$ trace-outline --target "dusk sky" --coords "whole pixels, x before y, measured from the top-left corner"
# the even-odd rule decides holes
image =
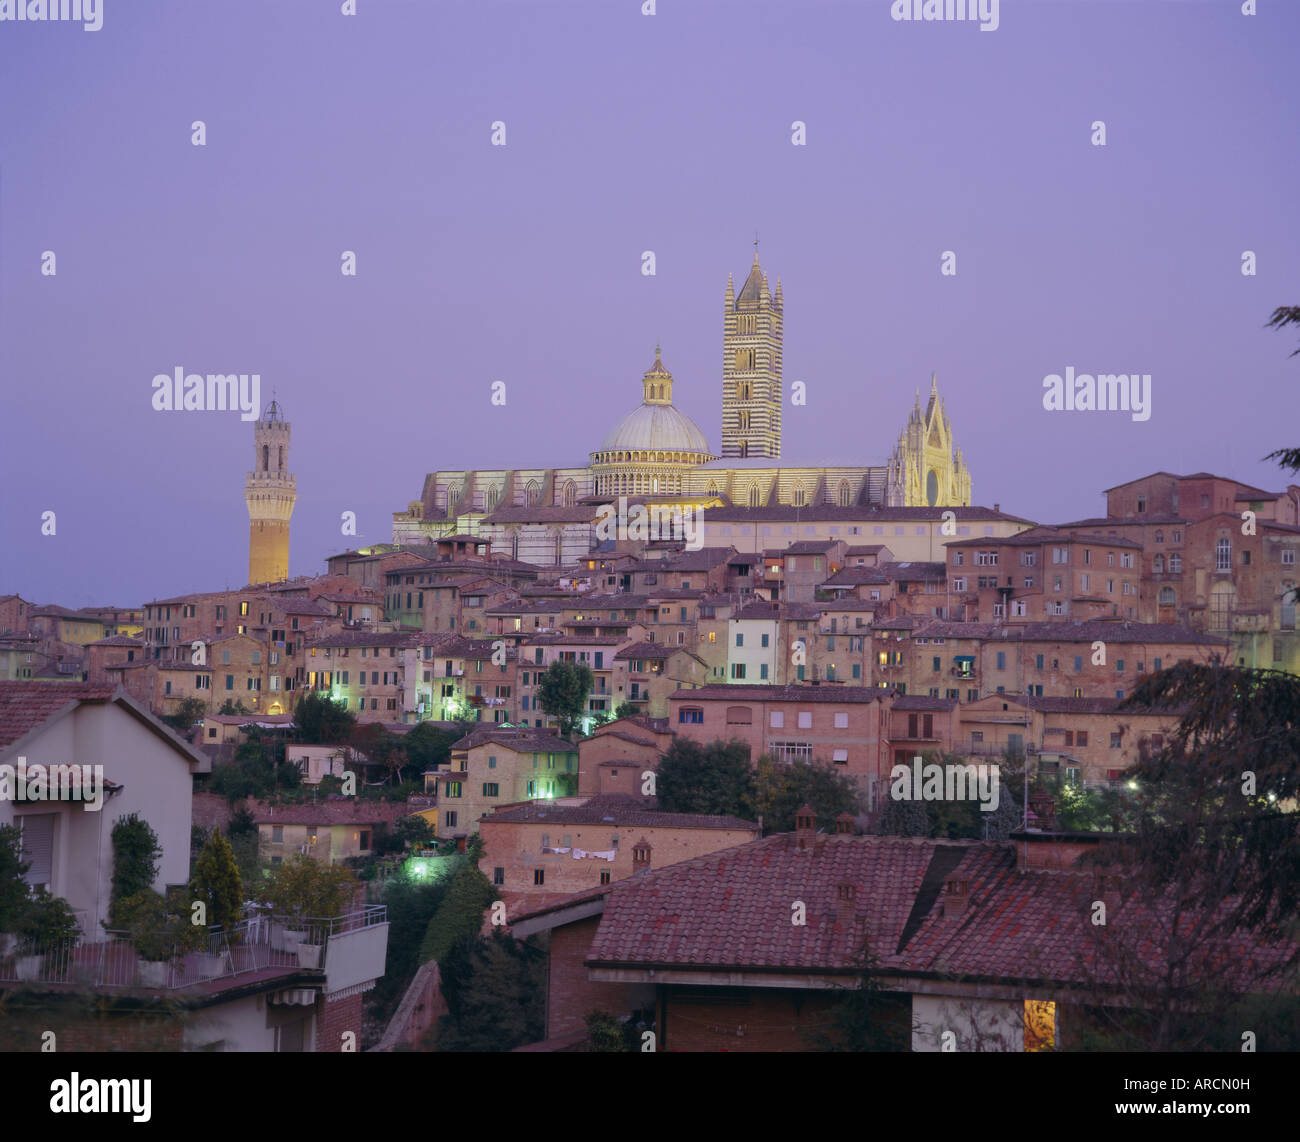
[[[729,271],[743,282],[758,231],[763,268],[785,288],[785,382],[807,383],[807,406],[785,408],[783,463],[885,464],[914,401],[934,371],[972,476],[974,502],[1049,523],[1105,513],[1102,489],[1156,470],[1214,472],[1278,490],[1288,479],[1264,454],[1300,443],[1298,335],[1263,328],[1276,306],[1300,304],[1300,2],[1265,0],[1247,17],[1239,0],[1002,0],[995,32],[970,23],[896,23],[887,0],[830,3],[692,0],[574,2],[358,0],[356,16],[341,15],[341,0],[104,0],[101,31],[66,23],[0,23],[0,364],[3,417],[0,588],[38,603],[139,605],[152,598],[243,585],[249,561],[244,479],[253,461],[253,428],[235,412],[153,410],[156,373],[260,373],[263,405],[276,393],[291,423],[298,501],[292,524],[291,573],[322,572],[325,555],[391,537],[391,515],[419,497],[425,473],[439,468],[583,465],[611,426],[642,399],[640,381],[660,341],[677,403],[719,448],[723,295]],[[1065,371],[1151,374],[1152,413],[1044,411],[1043,377]],[[342,512],[356,512],[358,536],[340,535]],[[342,251],[356,251],[357,276],[340,274]],[[940,275],[942,251],[956,253],[957,276]],[[507,406],[490,404],[492,381],[506,382]],[[41,535],[42,512],[56,512],[56,535]],[[191,145],[193,121],[206,123],[206,146]],[[44,251],[57,255],[57,276],[41,274]],[[806,146],[791,145],[794,121],[806,123]],[[1105,121],[1106,146],[1092,145],[1093,121]],[[506,123],[506,146],[491,145],[495,120]],[[1242,252],[1256,253],[1256,275],[1242,275]],[[645,250],[656,253],[656,276],[641,274]]]

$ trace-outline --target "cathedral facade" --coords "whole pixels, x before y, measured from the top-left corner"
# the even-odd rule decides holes
[[[919,393],[888,462],[877,466],[790,461],[782,456],[783,360],[783,293],[780,280],[772,291],[756,256],[738,294],[730,274],[724,295],[721,440],[716,454],[695,421],[673,405],[673,380],[657,349],[654,364],[642,375],[642,402],[622,418],[591,453],[588,466],[580,468],[530,469],[499,468],[432,472],[426,477],[421,498],[394,516],[393,543],[417,543],[452,534],[472,534],[492,540],[494,551],[539,564],[570,563],[588,555],[593,546],[593,523],[599,505],[624,495],[705,508],[725,504],[755,508],[825,504],[849,507],[970,506],[972,482],[933,378],[924,410]]]

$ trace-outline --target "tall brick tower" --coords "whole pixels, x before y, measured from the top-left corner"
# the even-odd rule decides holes
[[[753,265],[738,297],[730,274],[725,292],[721,457],[780,457],[781,451],[783,300],[779,278],[774,296],[770,292],[766,275],[760,268],[756,240]]]
[[[288,470],[290,426],[277,402],[273,400],[255,424],[255,469],[247,474],[245,496],[250,519],[249,558],[249,583],[278,582],[288,578],[290,521],[296,501],[296,479]]]

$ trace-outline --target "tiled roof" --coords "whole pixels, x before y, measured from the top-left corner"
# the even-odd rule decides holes
[[[118,647],[141,648],[146,644],[142,641],[125,635],[115,635],[87,644],[95,647]]]
[[[577,752],[577,745],[539,728],[521,727],[504,728],[493,726],[485,726],[476,729],[453,743],[450,748],[457,751],[463,751],[483,745],[491,744],[522,753],[537,752]]]
[[[814,971],[845,970],[866,939],[873,948],[896,950],[937,846],[931,841],[906,838],[783,834],[676,864],[615,884],[585,962],[592,965],[654,965],[709,968],[801,968]],[[838,885],[851,884],[856,895],[846,922],[837,922]],[[806,925],[791,924],[791,901],[805,902]]]
[[[824,540],[804,540],[795,542],[787,546],[784,552],[785,555],[814,554],[823,554],[830,550],[839,541],[828,539]]]
[[[885,695],[883,689],[827,683],[791,685],[731,684],[708,684],[695,689],[679,688],[669,696],[674,699],[751,701],[830,702],[868,703],[882,699]]]
[[[1001,546],[1037,546],[1047,543],[1091,543],[1115,547],[1141,548],[1141,544],[1134,540],[1114,536],[1068,532],[1055,527],[1039,526],[1012,536],[975,538],[949,541],[946,546],[950,548]]]
[[[409,810],[404,803],[362,799],[341,796],[339,800],[324,800],[313,804],[259,805],[254,809],[253,818],[257,825],[323,825],[388,823],[409,815]]]
[[[881,585],[889,583],[889,579],[880,569],[863,566],[847,566],[823,581],[822,586],[828,589],[836,587],[849,587],[867,584],[872,585]]]
[[[915,507],[873,508],[869,506],[841,507],[835,505],[817,504],[801,507],[779,505],[753,508],[737,506],[704,509],[706,523],[723,522],[788,522],[811,523],[819,522],[886,523],[906,523],[916,521],[943,522],[944,512],[953,511],[958,522],[991,522],[1000,521],[1033,525],[1033,521],[983,507]],[[710,466],[719,468],[729,466],[733,461],[721,461]]]
[[[743,829],[757,833],[758,827],[756,823],[729,816],[662,812],[648,806],[642,798],[624,794],[603,794],[591,797],[580,805],[565,805],[545,800],[534,801],[510,808],[501,809],[482,818],[485,822],[528,823],[544,823],[560,825],[597,824],[608,823],[619,827],[652,828]]]
[[[310,637],[303,640],[306,648],[383,647],[405,648],[415,645],[411,633],[401,632],[379,633],[367,631],[345,631],[335,634]]]
[[[628,645],[619,650],[615,655],[615,659],[667,659],[675,653],[687,650],[684,646],[676,646],[647,642],[636,642]]]
[[[877,554],[887,549],[886,545],[876,544],[869,545],[851,545],[846,548],[846,556],[851,556]]]
[[[116,687],[69,682],[0,681],[0,747],[8,746],[41,725],[70,704],[77,702],[105,702],[114,695]]]
[[[943,562],[911,561],[891,561],[880,565],[879,569],[888,579],[898,581],[912,581],[934,579],[947,579],[947,565]]]
[[[1119,620],[1092,619],[1079,622],[1034,622],[1010,624],[991,622],[951,622],[931,619],[913,633],[918,637],[970,638],[1001,641],[1109,642],[1126,643],[1160,643],[1217,646],[1227,645],[1225,641],[1178,624],[1150,624]]]
[[[904,695],[895,693],[892,708],[896,710],[913,710],[922,711],[951,710],[958,706],[958,700],[950,698],[941,698],[924,695]]]

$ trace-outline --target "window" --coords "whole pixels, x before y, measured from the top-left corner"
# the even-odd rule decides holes
[[[996,657],[996,666],[998,670],[1004,670],[1006,667],[1006,652],[1002,651],[998,651]]]
[[[483,783],[483,796],[488,797],[495,797],[499,796],[499,783]]]
[[[1294,548],[1284,548],[1281,552],[1281,564],[1289,566],[1294,565],[1296,561],[1296,553]]]
[[[505,870],[502,866],[494,867],[493,874],[493,884],[496,886],[503,886],[505,882]]]
[[[271,839],[272,843],[278,844],[283,843],[283,838],[284,826],[272,826],[272,835]]]
[[[703,724],[703,708],[683,707],[679,711],[679,724]]]
[[[734,663],[731,668],[731,677],[736,680],[743,680],[746,675],[746,664],[742,663]]]
[[[847,712],[838,712],[834,714],[834,727],[840,729],[848,727],[848,716]]]
[[[748,725],[752,724],[752,708],[745,706],[732,706],[727,708],[726,713],[726,721],[728,725]]]
[[[798,728],[812,728],[812,716],[811,711],[799,711],[797,717],[797,722]]]
[[[1121,732],[1112,731],[1109,736],[1110,749],[1116,749],[1121,748]]]
[[[543,886],[545,882],[545,870],[541,868],[535,868],[533,871],[533,884],[536,886]]]
[[[1168,567],[1170,573],[1181,573],[1181,568],[1182,558],[1180,553],[1171,553],[1168,558]]]
[[[611,873],[607,868],[600,871],[600,885],[608,885],[611,880]]]
[[[449,781],[445,783],[445,796],[449,798],[460,798],[462,795],[462,783],[459,781]]]
[[[736,638],[735,644],[738,648],[743,646],[743,633],[737,633]]]
[[[447,827],[457,827],[458,813],[455,811],[447,811],[444,815],[444,822]]]
[[[772,711],[770,714],[770,728],[784,728],[784,713],[781,711]]]
[[[1086,747],[1088,744],[1088,731],[1081,730],[1076,732],[1076,741],[1075,743],[1077,747]]]

